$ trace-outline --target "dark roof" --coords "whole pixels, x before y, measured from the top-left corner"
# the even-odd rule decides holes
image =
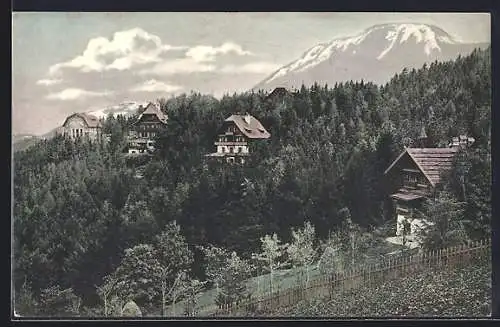
[[[227,122],[234,122],[238,128],[246,137],[254,139],[266,139],[270,137],[270,134],[256,118],[252,116],[247,114],[248,115],[232,115],[224,121]]]
[[[440,175],[443,171],[449,170],[452,166],[453,158],[458,150],[457,148],[406,148],[386,170],[385,174],[402,158],[404,154],[408,154],[410,157],[433,186],[439,183]]]
[[[162,112],[158,106],[153,103],[149,102],[144,111],[142,112],[137,121],[140,121],[144,114],[145,115],[156,115],[160,121],[166,124],[167,122],[168,117]]]
[[[75,113],[67,117],[63,124],[63,126],[65,126],[68,120],[76,116],[84,120],[84,121],[89,128],[100,128],[101,124],[99,120],[96,116],[86,113]]]
[[[284,87],[277,87],[267,96],[269,97],[278,95],[281,96],[291,93]]]

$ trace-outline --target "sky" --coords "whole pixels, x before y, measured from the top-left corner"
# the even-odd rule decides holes
[[[242,12],[194,13],[129,12],[125,13],[85,12],[13,12],[12,35],[12,133],[17,134],[44,134],[62,123],[71,113],[95,110],[127,101],[145,102],[195,91],[220,97],[224,94],[248,90],[282,66],[296,59],[314,45],[340,37],[355,35],[375,24],[399,22],[432,24],[440,27],[458,40],[465,42],[490,42],[490,15],[485,13],[344,13],[327,12],[313,13],[246,13]]]

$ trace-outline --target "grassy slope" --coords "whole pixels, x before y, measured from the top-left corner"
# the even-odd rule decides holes
[[[297,280],[300,270],[295,268],[276,271],[273,278],[273,289],[276,290],[284,291],[290,288],[297,286]],[[269,294],[270,284],[270,274],[264,274],[248,279],[247,284],[247,289],[253,298],[259,298]],[[389,253],[402,248],[402,246],[395,245],[381,240],[378,246],[371,248],[367,255],[373,259],[366,261],[373,263],[379,262],[381,255]],[[216,296],[216,289],[211,289],[202,293],[198,301],[198,308],[202,311],[212,309],[216,306],[215,302]],[[184,311],[184,302],[182,301],[176,304],[175,311],[176,314],[173,314],[172,306],[168,305],[167,308],[168,315],[176,316],[182,316]],[[309,272],[311,280],[322,274],[317,268],[316,264],[311,267]],[[160,316],[160,310],[156,310],[156,312],[149,314],[152,316]]]
[[[431,270],[416,275],[385,283],[371,289],[362,289],[353,291],[331,300],[305,302],[273,314],[278,316],[351,317],[391,317],[395,316],[418,317],[483,317],[491,315],[491,266],[487,264],[478,264],[452,270],[436,271]]]

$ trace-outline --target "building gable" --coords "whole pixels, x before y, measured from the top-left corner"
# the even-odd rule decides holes
[[[145,109],[140,115],[135,123],[135,124],[139,124],[143,122],[158,122],[163,124],[167,124],[168,116],[161,111],[156,105],[150,102],[146,107]]]
[[[272,99],[276,97],[283,97],[288,95],[291,93],[284,87],[276,87],[267,97],[267,99]]]
[[[455,148],[407,148],[394,160],[384,173],[387,174],[394,169],[411,168],[418,169],[433,187],[439,183],[441,173],[447,170],[451,169],[454,156],[458,149]],[[410,164],[414,167],[409,167]]]

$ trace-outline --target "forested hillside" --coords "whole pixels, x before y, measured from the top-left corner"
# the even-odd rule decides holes
[[[425,128],[431,146],[446,146],[451,137],[464,133],[475,138],[474,146],[461,155],[443,188],[450,197],[465,204],[458,219],[468,238],[482,239],[489,234],[491,169],[490,165],[491,59],[488,51],[478,51],[450,62],[436,63],[396,75],[386,85],[380,86],[368,82],[304,87],[282,99],[266,100],[265,93],[243,93],[218,99],[198,94],[190,94],[160,101],[161,109],[169,115],[168,131],[158,138],[159,149],[152,158],[143,161],[127,159],[122,154],[126,133],[133,119],[107,117],[104,128],[112,136],[110,141],[97,144],[84,141],[74,142],[57,137],[14,154],[14,222],[15,288],[22,296],[25,313],[30,314],[27,295],[42,308],[50,306],[49,295],[70,288],[86,308],[103,306],[95,287],[106,283],[105,278],[118,270],[123,277],[125,267],[133,267],[133,252],[152,261],[169,239],[178,239],[183,260],[178,266],[186,267],[199,280],[206,280],[204,254],[197,246],[212,245],[235,252],[245,260],[260,249],[261,237],[275,233],[284,242],[291,242],[290,228],[302,226],[306,220],[313,224],[319,238],[326,238],[329,232],[339,231],[349,220],[365,232],[394,220],[383,173],[392,160]],[[270,140],[253,143],[251,160],[244,166],[223,165],[206,161],[204,154],[212,152],[217,129],[225,118],[235,112],[248,112],[261,121],[271,135]],[[138,287],[145,294],[137,297],[137,303],[158,303],[161,296],[160,283],[145,281],[152,288]],[[450,224],[438,231],[441,243],[454,226]],[[135,168],[143,165],[143,178],[136,178]],[[134,284],[134,273],[129,271],[127,284]],[[176,277],[170,272],[167,277],[170,285]],[[440,209],[430,203],[429,212]],[[156,275],[145,266],[151,279]],[[37,309],[44,314],[48,309]]]

